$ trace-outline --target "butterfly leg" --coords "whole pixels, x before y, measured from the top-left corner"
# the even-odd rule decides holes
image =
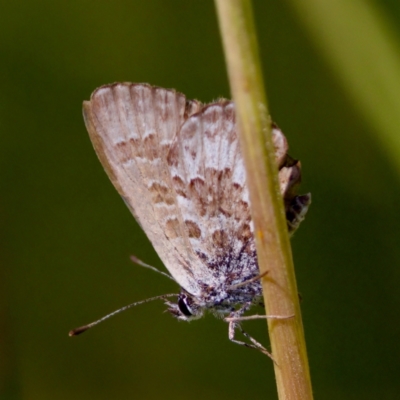
[[[242,328],[238,323],[231,321],[230,323],[229,321],[229,326],[228,330],[229,338],[232,342],[246,347],[248,348],[252,348],[260,351],[264,354],[268,356],[274,361],[274,360],[271,353],[266,350],[262,345],[247,333]],[[235,339],[235,333],[236,329],[239,329],[240,331],[251,343],[249,343]]]
[[[272,319],[281,320],[293,318],[295,315],[293,314],[288,316],[274,315],[260,315],[240,316],[232,316],[225,318],[226,323],[227,322],[236,322],[249,320],[262,319]]]
[[[240,321],[244,312],[253,304],[251,303],[247,303],[242,306],[239,310],[232,312],[229,317],[224,319],[229,323],[228,330],[228,334],[229,338],[232,342],[246,347],[255,349],[260,351],[270,357],[274,361],[271,353],[266,350],[261,344],[252,337],[245,331],[243,329],[238,321]],[[238,328],[240,331],[251,343],[246,342],[235,339],[235,333]]]

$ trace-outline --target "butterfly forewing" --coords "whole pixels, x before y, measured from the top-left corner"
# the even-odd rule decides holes
[[[197,108],[196,103],[188,103],[183,95],[174,91],[138,84],[116,84],[98,88],[92,95],[90,101],[84,103],[84,113],[86,125],[98,156],[111,180],[118,191],[147,235],[162,260],[178,283],[191,293],[196,294],[201,290],[192,275],[190,264],[198,262],[198,258],[194,255],[182,223],[182,217],[176,201],[176,195],[171,183],[171,177],[166,160],[173,139],[177,134],[186,117]]]

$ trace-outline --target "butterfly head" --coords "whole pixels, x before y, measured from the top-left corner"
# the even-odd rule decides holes
[[[176,303],[173,303],[169,301],[165,302],[168,307],[168,311],[175,317],[181,320],[189,321],[201,318],[204,313],[204,309],[196,300],[193,296],[186,292],[182,291],[178,296],[178,299]]]

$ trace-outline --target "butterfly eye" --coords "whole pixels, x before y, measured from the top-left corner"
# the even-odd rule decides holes
[[[178,300],[178,305],[179,309],[182,313],[184,315],[188,317],[192,316],[193,315],[188,306],[186,302],[187,297],[180,296]]]

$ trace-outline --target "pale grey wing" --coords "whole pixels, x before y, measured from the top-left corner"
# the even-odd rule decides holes
[[[207,283],[207,274],[225,276],[229,280],[229,271],[241,271],[241,277],[251,276],[258,273],[256,254],[245,169],[236,126],[234,103],[222,100],[217,103],[207,105],[198,113],[190,117],[183,125],[171,148],[168,160],[174,185],[189,239],[195,252],[203,262],[204,267],[195,272],[198,280]],[[283,169],[287,162],[287,141],[282,132],[274,125],[272,131],[277,167]],[[287,167],[285,176],[280,177],[282,195],[291,187],[289,176],[290,167]]]
[[[240,263],[244,275],[247,273],[252,274],[256,269],[255,249],[244,165],[236,129],[234,105],[230,102],[221,100],[220,102],[205,106],[200,112],[190,117],[184,124],[172,146],[168,160],[178,200],[191,245],[198,257],[202,260],[204,267],[198,271],[198,280],[208,283],[207,274],[223,276]]]
[[[172,184],[170,172],[166,160],[173,139],[188,116],[200,108],[200,104],[196,102],[188,102],[183,94],[173,91],[142,84],[121,83],[100,87],[92,95],[90,101],[85,102],[83,107],[86,126],[97,154],[110,179],[147,235],[161,259],[172,275],[181,286],[194,295],[200,294],[200,288],[191,272],[199,261],[193,252],[186,230],[182,228],[183,220]]]

